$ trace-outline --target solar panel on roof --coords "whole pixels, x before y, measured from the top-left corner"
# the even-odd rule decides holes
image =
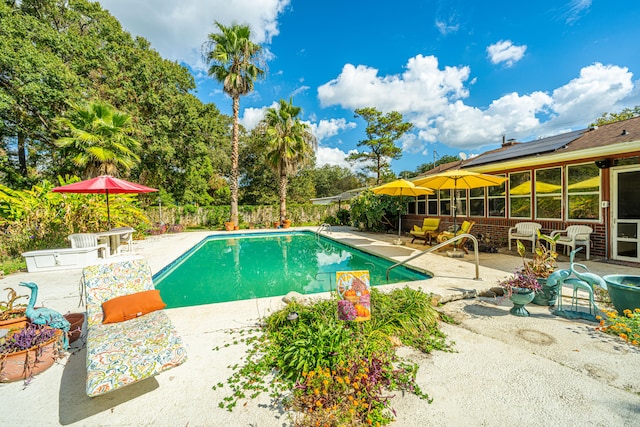
[[[522,157],[526,157],[555,151],[580,137],[587,129],[575,131],[540,139],[524,143],[517,144],[500,151],[479,156],[468,161],[464,166],[467,167],[507,160]]]

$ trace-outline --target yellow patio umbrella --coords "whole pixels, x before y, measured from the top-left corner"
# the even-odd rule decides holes
[[[570,185],[567,188],[570,190],[575,190],[592,188],[596,189],[600,187],[600,176],[596,176]]]
[[[402,196],[417,196],[429,194],[433,194],[433,190],[415,185],[413,182],[403,179],[399,179],[374,188],[371,190],[376,194],[381,194],[393,196],[400,196],[400,205],[402,205]],[[399,212],[399,225],[398,236],[400,239],[401,233],[401,216]]]
[[[541,193],[552,193],[557,192],[561,190],[561,186],[540,181],[536,181],[536,192]],[[527,181],[510,189],[510,194],[515,195],[520,195],[531,194],[531,181]]]
[[[456,189],[470,189],[491,186],[501,185],[507,178],[473,172],[467,170],[455,169],[419,178],[412,182],[416,185],[432,188],[440,190],[445,189],[454,189],[454,195],[453,214],[454,222],[454,234],[456,227]]]

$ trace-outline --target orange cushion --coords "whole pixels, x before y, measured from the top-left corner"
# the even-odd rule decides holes
[[[159,290],[148,290],[118,297],[105,301],[102,305],[104,316],[103,323],[114,323],[132,319],[157,310],[163,309],[167,306],[161,299]]]

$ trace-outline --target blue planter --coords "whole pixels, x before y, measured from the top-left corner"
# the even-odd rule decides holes
[[[556,302],[558,293],[558,283],[554,286],[547,286],[547,278],[537,278],[538,283],[542,286],[542,289],[536,293],[532,302],[534,304],[544,306],[554,306]]]
[[[633,310],[636,308],[640,308],[640,276],[632,275],[606,275],[602,277],[606,282],[610,300],[620,315],[626,309]]]
[[[509,310],[512,315],[524,317],[529,316],[529,312],[526,310],[525,305],[533,301],[535,294],[532,290],[528,289],[518,288],[512,288],[512,292],[510,298],[514,306]]]

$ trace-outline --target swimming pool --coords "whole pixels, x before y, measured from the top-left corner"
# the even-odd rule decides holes
[[[308,294],[332,291],[335,287],[335,271],[369,270],[372,286],[386,284],[386,270],[393,262],[311,232],[281,232],[235,234],[231,236],[217,235],[206,238],[154,276],[153,280],[168,308],[172,308],[283,295],[291,291]],[[391,270],[389,283],[422,280],[431,277],[422,272],[402,266]]]

